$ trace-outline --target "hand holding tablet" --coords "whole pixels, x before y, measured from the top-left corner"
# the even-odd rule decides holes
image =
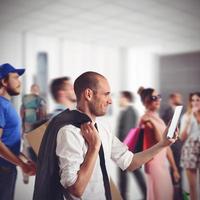
[[[174,134],[175,131],[180,117],[183,107],[184,106],[176,106],[172,119],[170,125],[168,129],[167,136],[167,138],[173,138]]]

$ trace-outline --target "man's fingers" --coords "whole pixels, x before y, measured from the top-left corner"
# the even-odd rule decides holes
[[[82,128],[83,126],[84,131],[86,129],[94,131],[96,131],[96,129],[94,125],[93,126],[92,122],[88,122],[81,125]]]
[[[86,129],[87,129],[89,121],[88,123],[85,123],[80,126],[85,130]]]
[[[95,128],[92,124],[91,122],[87,122],[89,123],[85,123],[81,125],[81,131],[84,133],[82,134],[87,133],[94,132]]]

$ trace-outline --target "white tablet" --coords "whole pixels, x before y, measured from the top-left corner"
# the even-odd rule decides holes
[[[174,134],[176,128],[181,114],[183,107],[184,106],[176,106],[175,109],[170,125],[168,129],[167,137],[169,138],[173,138]]]

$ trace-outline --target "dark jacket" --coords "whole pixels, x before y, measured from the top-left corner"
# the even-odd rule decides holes
[[[119,139],[123,142],[123,141],[127,135],[127,134],[130,130],[131,128],[136,127],[137,119],[138,121],[138,116],[136,111],[132,106],[128,106],[125,110],[121,111],[119,118],[118,125],[118,135]]]
[[[33,200],[63,200],[63,193],[67,198],[67,192],[60,183],[59,169],[58,162],[58,158],[56,155],[56,148],[57,134],[60,128],[66,125],[71,124],[75,126],[80,128],[80,125],[91,120],[88,116],[75,110],[71,111],[70,110],[66,110],[54,117],[50,122],[45,132],[40,148],[38,157],[37,170],[35,184],[34,189]]]

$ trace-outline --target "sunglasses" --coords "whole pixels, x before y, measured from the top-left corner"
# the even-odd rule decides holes
[[[157,101],[162,99],[160,94],[152,96],[150,98],[151,101]]]

